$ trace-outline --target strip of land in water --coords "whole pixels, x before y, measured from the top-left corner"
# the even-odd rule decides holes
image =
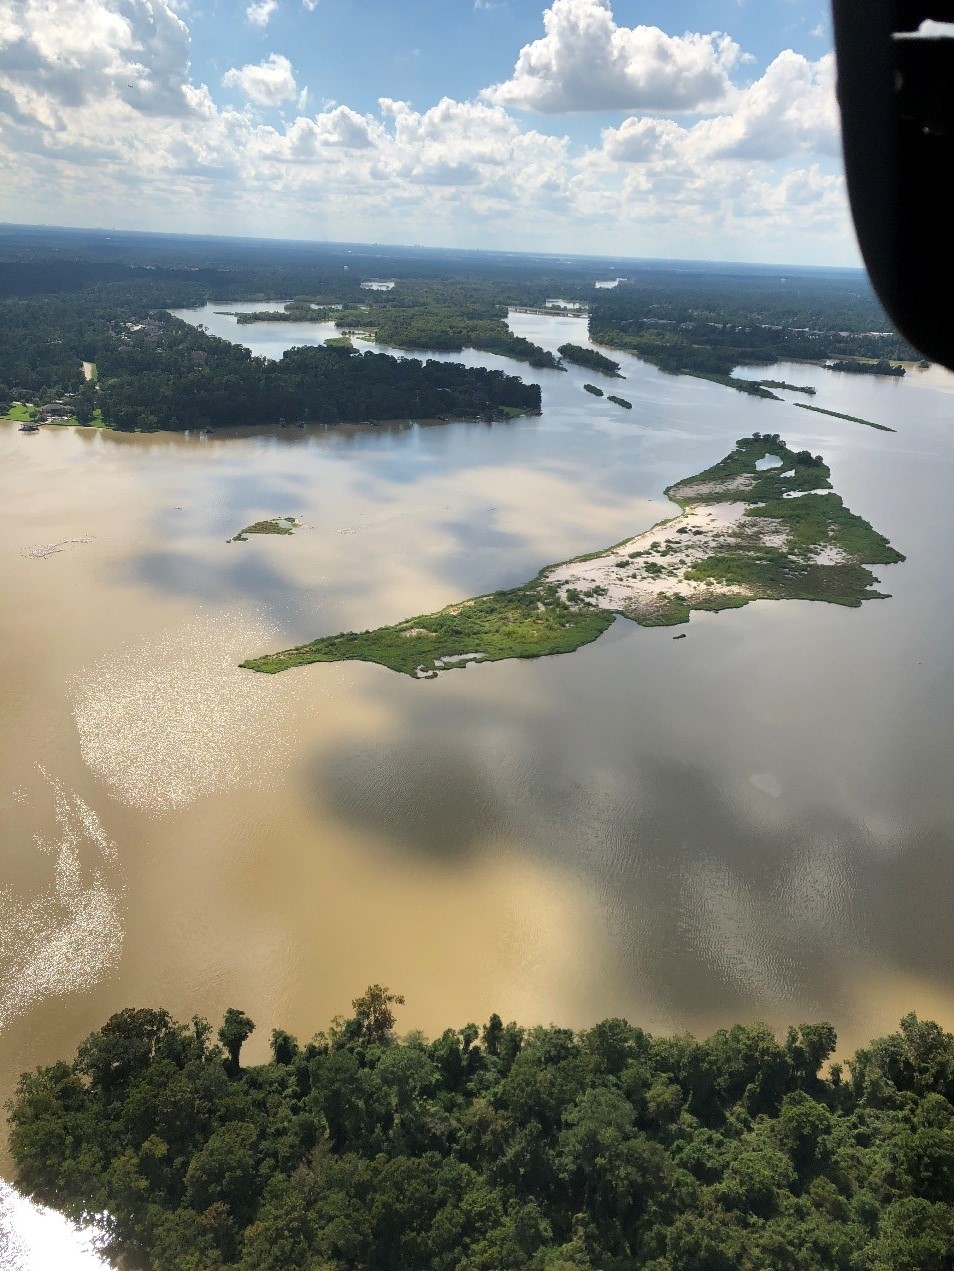
[[[594,640],[621,614],[644,626],[668,626],[687,622],[693,609],[715,611],[743,606],[756,599],[816,600],[856,607],[865,599],[884,598],[866,564],[893,564],[905,559],[866,521],[849,511],[831,488],[829,468],[819,456],[793,451],[775,434],[754,434],[737,442],[734,450],[708,470],[670,486],[665,493],[680,509],[680,514],[614,546],[545,568],[527,585],[466,600],[439,611],[369,631],[343,633],[242,663],[245,668],[271,673],[314,662],[369,661],[422,679],[470,662],[568,653]],[[769,469],[758,467],[769,456],[778,462]]]
[[[864,425],[879,430],[893,433],[897,431],[891,427],[862,418],[803,403],[791,403],[799,408],[839,419]]]

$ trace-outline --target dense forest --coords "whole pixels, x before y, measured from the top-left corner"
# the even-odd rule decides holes
[[[278,364],[254,358],[245,350],[174,323],[166,309],[240,300],[286,301],[272,321],[335,320],[342,329],[371,330],[379,342],[403,349],[457,351],[467,347],[516,359],[536,368],[559,368],[555,355],[508,330],[507,306],[541,307],[553,296],[590,305],[590,335],[595,342],[635,353],[667,372],[701,376],[757,396],[772,397],[771,386],[733,376],[735,366],[766,364],[785,358],[828,360],[863,373],[893,373],[890,362],[917,356],[889,325],[865,277],[856,271],[773,270],[769,267],[699,265],[492,253],[446,252],[340,244],[287,243],[3,227],[0,237],[0,415],[13,400],[38,403],[74,397],[78,419],[100,410],[105,421],[122,428],[179,428],[228,424],[464,415],[494,417],[510,409],[538,409],[539,388],[482,372],[410,364],[322,350],[295,349]],[[607,373],[613,361],[579,345],[565,344],[563,356]],[[99,387],[83,387],[80,360],[96,363]],[[366,291],[363,281],[384,276],[395,280],[393,291]],[[613,289],[597,288],[599,279],[626,274]]]
[[[834,359],[860,373],[903,374],[903,369],[891,370],[889,360],[916,360],[921,356],[892,329],[867,285],[852,287],[836,280],[796,279],[744,279],[731,288],[723,279],[676,279],[669,285],[633,282],[596,294],[590,313],[590,336],[596,342],[635,353],[664,371],[713,379],[751,394],[752,382],[734,378],[731,371],[739,365],[765,365],[784,360],[824,361]]]
[[[79,410],[100,408],[104,421],[121,430],[182,429],[288,422],[331,423],[382,419],[464,417],[494,419],[511,413],[540,411],[540,388],[498,371],[373,353],[359,354],[348,347],[304,347],[289,349],[279,361],[253,356],[244,346],[214,337],[140,301],[123,305],[92,295],[0,302],[0,406],[13,400],[41,402],[77,393]],[[82,360],[96,363],[98,388],[83,384]]]
[[[427,1039],[418,1032],[396,1038],[393,1008],[404,999],[374,985],[353,1003],[353,1014],[303,1045],[281,1029],[271,1034],[271,1062],[243,1067],[240,1052],[255,1025],[243,1012],[229,1009],[217,1034],[201,1019],[178,1025],[163,1010],[125,1009],[82,1043],[74,1060],[24,1074],[10,1106],[11,1147],[19,1184],[29,1194],[78,1218],[107,1214],[111,1254],[153,1271],[414,1269],[598,1268],[602,1271],[761,1271],[767,1268],[938,1271],[954,1264],[954,1036],[908,1015],[896,1032],[858,1051],[846,1066],[830,1062],[837,1036],[828,1023],[794,1026],[780,1042],[765,1025],[736,1026],[705,1039],[654,1036],[617,1018],[581,1031],[503,1023],[499,1016]]]
[[[880,359],[873,363],[861,363],[850,360],[835,361],[829,365],[829,370],[859,374],[857,373],[899,377],[906,373],[903,366],[893,365],[885,359]]]
[[[344,331],[366,331],[379,343],[402,349],[459,352],[466,348],[507,356],[537,368],[562,369],[553,354],[530,341],[511,332],[506,321],[507,309],[505,304],[473,297],[473,289],[446,283],[435,292],[432,287],[421,288],[407,282],[403,287],[396,303],[389,293],[371,293],[370,301],[354,307],[339,304],[330,308],[327,301],[302,299],[286,303],[280,311],[257,310],[236,315],[239,326],[260,322],[325,322],[332,320]]]
[[[505,306],[460,302],[454,303],[433,298],[415,305],[375,303],[366,310],[346,311],[336,317],[336,324],[343,329],[364,328],[372,330],[377,341],[398,348],[460,352],[466,347],[523,361],[536,368],[560,369],[558,361],[552,353],[524,338],[513,334],[507,325]]]

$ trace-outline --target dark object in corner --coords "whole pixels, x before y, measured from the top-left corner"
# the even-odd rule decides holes
[[[928,5],[925,0],[832,0],[846,171],[853,215],[864,260],[877,293],[901,333],[931,359],[954,369],[954,331],[950,319],[950,299],[954,285],[954,241],[949,180],[954,163],[954,22],[950,5]]]

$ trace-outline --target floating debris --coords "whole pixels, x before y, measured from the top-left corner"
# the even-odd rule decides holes
[[[22,555],[34,559],[44,559],[61,552],[71,545],[80,544],[92,544],[95,540],[92,535],[61,540],[53,543],[37,545],[23,550]]]

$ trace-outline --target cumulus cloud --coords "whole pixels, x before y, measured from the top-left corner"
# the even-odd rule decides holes
[[[147,5],[140,0],[57,0],[54,21],[47,0],[0,0],[0,75],[16,83],[15,99],[22,110],[35,111],[41,99],[47,108],[45,116],[50,123],[59,108],[75,108],[104,93],[114,93],[140,113],[158,115],[189,114],[193,106],[187,93],[189,69],[189,33],[186,25],[166,0],[155,0]]]
[[[259,132],[256,143],[262,156],[272,160],[299,163],[310,163],[319,161],[329,148],[356,151],[368,150],[385,137],[383,128],[370,117],[361,115],[346,106],[341,105],[312,117],[299,116],[282,131]]]
[[[698,121],[689,129],[673,121],[631,116],[618,127],[603,130],[603,150],[612,159],[624,162],[642,162],[682,155],[686,160],[737,159],[773,161],[804,155],[838,155],[839,134],[835,92],[834,54],[829,54],[814,62],[788,49],[777,56],[760,79],[738,95],[733,112]]]
[[[606,110],[695,111],[723,102],[733,93],[729,75],[740,59],[739,45],[723,33],[669,35],[654,26],[621,27],[616,24],[609,0],[555,0],[544,14],[545,36],[521,48],[511,79],[485,90],[484,98],[497,104],[548,113]]]
[[[742,94],[732,113],[698,123],[693,132],[705,149],[713,155],[771,160],[801,153],[836,154],[840,146],[835,89],[835,54],[829,54],[814,62],[789,49],[779,54],[762,76]]]
[[[284,102],[297,98],[299,93],[292,66],[288,58],[280,54],[272,53],[261,62],[227,70],[222,79],[223,86],[237,89],[242,92],[249,101],[262,106],[277,106]]]
[[[225,72],[225,86],[244,94],[241,110],[230,107],[190,74],[188,29],[167,0],[55,0],[70,21],[50,24],[48,0],[0,0],[0,187],[0,215],[19,220],[64,218],[79,224],[116,223],[150,228],[306,235],[558,250],[601,250],[642,254],[845,260],[851,240],[836,152],[831,58],[811,62],[791,52],[782,53],[751,87],[728,94],[728,103],[689,125],[638,111],[591,146],[534,130],[498,101],[443,99],[424,109],[386,97],[365,114],[339,103],[309,115],[289,60],[277,54]],[[291,108],[287,119],[267,124],[243,105]],[[587,0],[583,7],[609,14],[608,6]]]
[[[260,0],[260,2],[253,2],[248,5],[245,12],[247,21],[253,25],[264,27],[278,8],[277,0]]]

